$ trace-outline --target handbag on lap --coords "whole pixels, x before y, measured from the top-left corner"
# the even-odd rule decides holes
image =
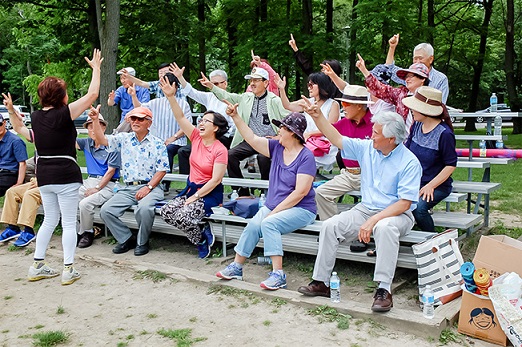
[[[417,265],[418,275],[419,298],[420,299],[426,285],[430,284],[435,297],[435,305],[444,304],[462,295],[462,290],[460,286],[462,282],[462,277],[460,272],[460,268],[463,263],[463,259],[459,249],[457,240],[458,236],[458,229],[450,229],[422,242],[412,246]]]

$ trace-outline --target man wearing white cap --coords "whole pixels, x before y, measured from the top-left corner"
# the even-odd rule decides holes
[[[116,91],[112,90],[109,94],[107,102],[108,106],[113,106],[117,104],[119,105],[122,112],[121,113],[120,123],[123,121],[127,113],[134,108],[132,100],[132,96],[128,93],[128,89],[132,84],[130,80],[125,77],[126,74],[133,76],[136,74],[135,69],[131,67],[127,67],[118,71],[117,74],[120,75],[120,81],[122,85]],[[140,103],[144,103],[150,101],[150,94],[148,89],[139,86],[135,86],[136,94],[138,99]]]
[[[276,136],[278,130],[276,126],[271,123],[273,119],[280,120],[290,113],[283,106],[280,98],[267,90],[269,82],[269,74],[265,69],[258,67],[254,67],[250,73],[244,77],[250,81],[251,92],[240,94],[230,93],[216,86],[205,77],[199,81],[208,88],[221,100],[226,100],[234,104],[238,104],[238,113],[253,131],[255,135],[265,137],[271,137]],[[227,168],[229,177],[236,178],[243,178],[240,166],[240,161],[256,154],[261,173],[261,179],[268,180],[270,169],[270,159],[258,153],[244,140],[239,132],[236,132],[232,141],[231,149],[229,151],[228,166]],[[249,195],[248,188],[240,188],[239,195]]]

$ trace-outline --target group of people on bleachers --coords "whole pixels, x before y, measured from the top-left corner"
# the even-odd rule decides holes
[[[399,238],[409,232],[415,223],[424,231],[435,231],[429,210],[451,192],[451,175],[456,165],[455,139],[445,103],[448,93],[447,77],[433,68],[433,48],[427,43],[414,48],[412,65],[407,69],[396,68],[392,59],[400,36],[391,37],[387,61],[368,71],[361,56],[356,65],[364,76],[366,86],[350,85],[340,78],[341,68],[336,60],[323,60],[321,71],[313,72],[292,37],[289,43],[299,64],[308,75],[308,96],[291,102],[285,93],[286,79],[279,76],[267,62],[252,53],[251,72],[244,77],[249,83],[246,93],[228,93],[227,73],[217,69],[207,77],[202,73],[199,82],[211,92],[196,91],[183,77],[184,68],[174,64],[162,64],[158,70],[158,81],[144,82],[136,77],[136,71],[129,67],[118,71],[122,86],[108,95],[107,105],[120,105],[122,112],[121,124],[113,135],[105,135],[106,123],[97,107],[91,106],[98,96],[102,58],[98,50],[87,60],[94,71],[87,95],[69,104],[65,81],[49,76],[39,85],[38,92],[42,109],[32,114],[32,129],[25,128],[13,107],[10,95],[3,95],[16,131],[36,145],[37,153],[36,178],[44,208],[44,221],[37,235],[35,255],[27,277],[32,281],[57,276],[57,272],[44,262],[46,249],[52,232],[62,216],[64,259],[62,284],[70,284],[81,277],[73,265],[76,242],[76,212],[80,198],[80,247],[90,246],[94,237],[92,221],[94,207],[101,206],[100,216],[118,242],[112,251],[118,255],[133,249],[136,256],[147,254],[156,206],[164,200],[164,190],[160,184],[166,173],[172,170],[174,155],[178,155],[180,173],[189,174],[185,189],[161,208],[160,213],[166,222],[185,232],[189,240],[198,247],[199,258],[208,257],[215,239],[209,226],[202,219],[224,200],[223,177],[243,178],[240,162],[256,153],[262,179],[270,181],[265,204],[249,222],[236,245],[234,261],[215,275],[224,279],[242,279],[245,260],[250,257],[260,238],[264,239],[264,254],[272,259],[272,271],[260,287],[272,290],[286,287],[281,236],[314,222],[317,215],[323,221],[312,283],[299,288],[300,293],[311,296],[329,296],[329,278],[335,264],[337,246],[342,242],[375,240],[377,258],[374,279],[380,285],[374,296],[373,311],[385,312],[393,306],[391,287],[399,250]],[[314,190],[313,184],[318,166],[332,165],[336,158],[342,172]],[[350,210],[338,214],[336,199],[353,190],[361,190],[362,201]],[[77,139],[73,121],[89,106],[88,139]],[[207,110],[194,127],[186,97],[202,104]],[[136,238],[121,218],[132,205],[139,229]],[[89,178],[83,181],[77,164],[75,147],[85,152]],[[6,241],[20,235],[19,222],[10,219],[0,241]],[[324,152],[312,150],[315,137],[330,147]],[[251,194],[249,187],[234,187],[243,197]],[[122,175],[123,185],[114,192],[113,187]],[[21,170],[26,158],[16,158]],[[390,79],[404,85],[391,87]],[[36,180],[27,186],[35,189]],[[150,101],[150,92],[157,96]]]

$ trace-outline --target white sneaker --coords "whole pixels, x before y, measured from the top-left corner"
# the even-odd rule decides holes
[[[42,279],[55,277],[59,275],[59,273],[53,269],[49,267],[46,263],[43,262],[39,262],[39,263],[35,263],[29,267],[28,276],[28,280],[31,281],[37,281]]]
[[[69,285],[81,278],[81,274],[72,266],[66,266],[68,267],[64,267],[64,269],[62,273],[62,279],[61,281],[62,285]]]

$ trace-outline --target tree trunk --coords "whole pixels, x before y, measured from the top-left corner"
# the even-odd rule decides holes
[[[118,44],[120,21],[120,0],[115,0],[107,1],[105,5],[105,16],[103,13],[100,0],[96,0],[96,10],[97,24],[102,56],[104,60],[101,66],[101,77],[100,94],[99,98],[101,106],[101,112],[108,122],[107,131],[111,132],[113,128],[116,128],[119,123],[120,115],[118,107],[109,107],[106,100],[110,92],[116,89],[116,65],[118,53]]]
[[[350,45],[348,55],[349,66],[347,67],[348,71],[348,81],[351,85],[355,83],[356,70],[355,66],[356,62],[356,54],[355,50],[350,46],[355,43],[357,38],[356,32],[355,28],[351,28],[349,33],[350,39]],[[353,27],[357,19],[357,10],[358,0],[353,0],[352,5],[351,22],[351,26]]]
[[[472,83],[472,88],[470,98],[469,109],[471,113],[477,110],[477,106],[480,88],[480,83],[484,62],[488,33],[489,23],[491,18],[493,5],[493,0],[487,0],[483,2],[484,10],[484,18],[481,26],[480,33],[479,53],[477,63],[473,67],[474,73]],[[474,118],[467,118],[466,121],[465,131],[476,131],[475,120]]]
[[[205,35],[205,26],[206,28],[205,19],[206,21],[205,14],[205,0],[198,0],[198,15],[199,25],[198,23],[199,30],[198,37],[198,62],[200,71],[206,75],[206,55],[205,42],[206,44]]]
[[[332,41],[333,43],[333,0],[327,0],[326,3],[326,27],[327,41],[331,43]]]
[[[515,72],[516,51],[515,50],[515,38],[514,34],[515,26],[514,13],[515,9],[514,4],[514,0],[507,0],[506,18],[505,22],[506,38],[505,66],[507,93],[510,106],[512,111],[520,111],[521,101],[517,95],[517,80]],[[513,135],[522,133],[522,119],[517,118],[513,118]]]
[[[434,43],[434,38],[433,34],[435,30],[435,17],[434,0],[428,0],[427,3],[427,12],[428,16],[427,20],[428,28],[428,32],[427,40],[433,47]]]

